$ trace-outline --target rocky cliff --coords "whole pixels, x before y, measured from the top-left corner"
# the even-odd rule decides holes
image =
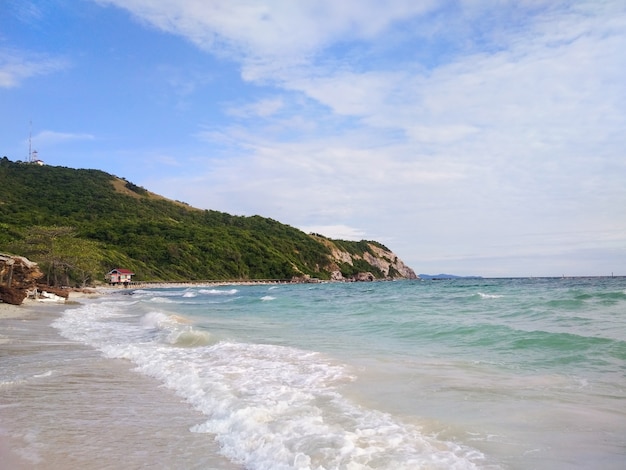
[[[353,249],[349,250],[341,246],[339,242],[321,237],[315,236],[318,240],[326,245],[331,250],[331,265],[324,267],[331,272],[331,281],[372,281],[378,279],[388,280],[399,279],[419,279],[414,271],[409,267],[392,251],[375,242],[362,241],[358,244],[359,250]],[[351,272],[347,276],[341,273]]]

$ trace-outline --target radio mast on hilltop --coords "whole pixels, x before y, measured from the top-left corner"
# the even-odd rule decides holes
[[[30,121],[29,140],[28,161],[28,163],[35,163],[39,165],[44,165],[43,161],[39,159],[37,150],[33,150],[32,147],[32,120]]]
[[[32,161],[32,120],[30,120],[29,137],[29,145],[28,158],[28,162],[31,163]]]

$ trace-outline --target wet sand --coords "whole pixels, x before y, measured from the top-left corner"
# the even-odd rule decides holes
[[[45,469],[57,470],[72,468],[97,469],[182,468],[180,461],[196,461],[198,468],[221,469],[240,469],[220,455],[211,435],[191,433],[189,428],[203,422],[205,417],[155,381],[132,371],[132,364],[125,361],[103,358],[99,352],[61,337],[51,324],[70,304],[41,304],[31,300],[20,306],[0,305],[0,470]],[[71,295],[70,300],[80,298],[87,295]]]

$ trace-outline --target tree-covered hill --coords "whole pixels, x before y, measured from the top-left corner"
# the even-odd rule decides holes
[[[243,217],[210,210],[199,210],[182,203],[168,200],[130,182],[98,170],[74,169],[10,161],[5,156],[0,162],[0,251],[24,255],[38,262],[47,270],[52,282],[71,282],[101,280],[106,272],[116,266],[134,270],[137,280],[284,279],[306,275],[322,279],[349,277],[361,271],[369,271],[377,278],[411,277],[411,270],[396,269],[405,266],[389,250],[375,242],[360,242],[334,241],[311,235],[271,219],[258,216]],[[347,260],[345,256],[337,258],[336,250],[351,253]],[[370,264],[365,259],[380,258],[383,252],[381,263]]]

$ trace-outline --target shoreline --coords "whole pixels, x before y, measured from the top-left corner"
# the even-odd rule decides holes
[[[131,363],[118,359],[109,359],[96,349],[65,338],[52,326],[52,322],[69,309],[79,308],[90,299],[96,299],[123,290],[109,287],[70,292],[66,302],[42,302],[27,298],[20,306],[0,302],[0,346],[2,353],[0,364],[0,470],[63,470],[67,468],[116,468],[124,455],[126,468],[176,468],[181,450],[198,453],[198,459],[205,467],[220,470],[238,470],[242,468],[220,455],[218,445],[207,434],[189,432],[191,428],[202,423],[207,418],[169,390],[163,389],[155,379],[137,373]],[[164,421],[168,429],[163,431]]]
[[[73,305],[80,305],[80,299],[95,299],[107,294],[109,292],[95,287],[93,290],[89,289],[84,289],[81,291],[71,291],[68,299],[63,302],[50,302],[26,298],[21,305],[14,305],[6,303],[0,301],[0,319],[6,319],[25,318],[35,313],[39,312],[40,308],[46,311],[50,307],[69,307]]]

